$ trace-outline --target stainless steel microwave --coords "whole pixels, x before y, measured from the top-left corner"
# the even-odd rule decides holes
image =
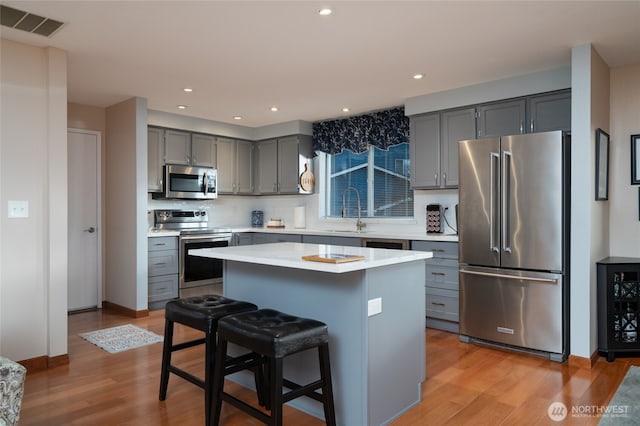
[[[185,166],[183,165],[164,165],[164,172],[163,193],[153,193],[152,198],[181,199],[196,199],[200,200],[217,198],[217,170],[213,168]]]

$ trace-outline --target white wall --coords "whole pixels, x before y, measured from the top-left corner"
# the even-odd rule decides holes
[[[147,243],[146,232],[147,144],[147,134],[146,130],[147,116],[146,100],[141,98],[133,98],[107,108],[106,113],[106,153],[107,159],[105,207],[106,223],[103,234],[106,240],[105,271],[105,300],[136,311],[147,309]]]
[[[50,48],[38,48],[0,39],[1,69],[0,195],[0,354],[15,360],[25,360],[43,356],[51,357],[67,353],[67,295],[66,291],[67,271],[67,245],[66,122],[66,54],[62,51]],[[7,200],[23,200],[28,202],[29,218],[11,219],[7,217]]]
[[[613,166],[610,171],[610,242],[610,256],[640,257],[640,249],[639,186],[630,186],[631,176],[630,145],[630,134],[640,134],[640,63],[617,68],[611,69],[611,109],[610,113],[611,131],[611,162]]]

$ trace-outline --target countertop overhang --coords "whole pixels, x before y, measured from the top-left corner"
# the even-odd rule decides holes
[[[330,236],[348,237],[366,239],[373,239],[377,238],[384,239],[393,239],[404,240],[458,242],[458,234],[443,234],[411,233],[380,231],[374,231],[338,230],[295,228],[235,227],[231,227],[232,233],[244,233],[248,232],[261,233],[288,234]],[[179,231],[167,230],[152,230],[148,230],[148,237],[180,236]]]
[[[341,273],[364,270],[372,268],[427,259],[433,256],[431,252],[419,251],[382,249],[361,247],[351,247],[319,244],[293,243],[284,242],[254,245],[198,249],[189,250],[189,254],[199,256],[242,262],[275,266],[298,269],[334,273]],[[336,254],[364,256],[363,260],[335,264],[303,260],[302,256],[324,255],[329,253]]]

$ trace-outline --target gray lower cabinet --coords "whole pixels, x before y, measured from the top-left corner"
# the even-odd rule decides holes
[[[178,237],[150,237],[148,241],[148,306],[149,310],[162,309],[167,301],[179,297],[179,268]]]
[[[278,242],[302,242],[302,236],[298,234],[292,234],[270,233],[253,233],[253,244],[277,243]]]
[[[412,250],[431,251],[434,257],[426,260],[425,288],[426,308],[426,327],[458,333],[459,329],[459,291],[458,268],[458,243],[454,242],[422,241],[412,241]]]
[[[313,235],[302,235],[302,243],[325,244],[331,245],[361,247],[361,242],[360,238],[350,237],[335,236]]]
[[[252,245],[253,243],[253,233],[247,232],[243,232],[245,233],[234,233],[232,237],[231,244],[229,244],[233,246]]]

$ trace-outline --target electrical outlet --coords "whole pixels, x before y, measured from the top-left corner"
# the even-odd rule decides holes
[[[8,218],[28,218],[29,216],[28,205],[28,201],[24,200],[8,200]]]
[[[382,298],[376,298],[374,299],[368,300],[368,316],[371,316],[379,314],[382,312]]]

